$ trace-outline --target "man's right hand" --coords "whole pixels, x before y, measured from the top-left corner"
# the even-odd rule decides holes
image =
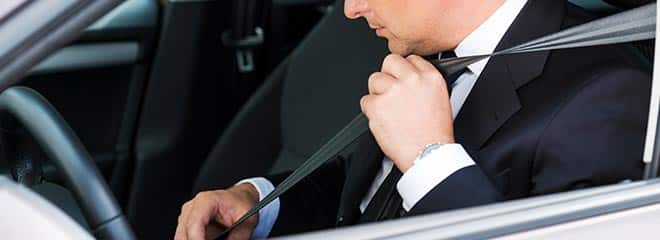
[[[214,239],[218,237],[226,227],[230,226],[257,203],[259,199],[259,195],[256,189],[251,184],[243,183],[225,190],[208,191],[199,193],[191,200],[184,204],[179,217],[175,235],[175,240],[191,240]],[[255,228],[258,222],[258,216],[256,215],[247,220],[230,232],[227,239],[249,239],[252,235]]]

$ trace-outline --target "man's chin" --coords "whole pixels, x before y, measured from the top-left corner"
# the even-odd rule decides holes
[[[406,46],[397,42],[390,40],[388,40],[388,48],[391,53],[403,56],[407,56],[407,55],[411,54],[411,53],[410,49]]]
[[[403,56],[407,56],[413,54],[421,56],[424,56],[437,55],[440,51],[433,49],[429,48],[425,48],[413,47],[409,45],[404,44],[400,44],[399,42],[388,41],[388,48],[391,53]]]

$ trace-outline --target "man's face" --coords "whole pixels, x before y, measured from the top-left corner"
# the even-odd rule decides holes
[[[371,28],[375,30],[377,35],[388,39],[388,47],[392,53],[403,55],[413,54],[422,55],[430,55],[453,48],[482,22],[488,17],[482,16],[485,11],[493,12],[492,3],[497,2],[503,2],[503,0],[345,0],[344,13],[349,19],[365,18]]]

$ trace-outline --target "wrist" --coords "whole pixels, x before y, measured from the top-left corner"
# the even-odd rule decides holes
[[[408,158],[409,165],[412,165],[424,152],[428,148],[432,146],[439,145],[454,144],[455,142],[453,136],[448,136],[444,137],[430,138],[425,141],[421,141],[416,144],[415,147],[411,148],[408,154]]]
[[[434,143],[443,144],[451,144],[455,143],[455,139],[454,138],[453,133],[451,134],[446,136],[434,138],[436,139],[434,141],[430,141],[425,145],[436,144]]]
[[[255,204],[259,202],[260,196],[258,191],[255,186],[250,183],[242,183],[232,187],[228,190],[238,194],[250,201],[250,203]]]
[[[453,141],[449,141],[443,140],[441,141],[440,141],[429,143],[420,148],[419,148],[412,161],[410,161],[406,169],[406,170],[413,166],[415,162],[429,155],[433,152],[442,147],[449,144],[453,144],[455,142]]]
[[[429,155],[434,151],[450,143],[445,142],[441,141],[442,142],[436,142],[427,144],[423,147],[419,151],[416,156],[413,162],[417,161]]]

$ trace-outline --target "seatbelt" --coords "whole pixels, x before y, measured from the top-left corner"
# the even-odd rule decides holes
[[[234,0],[233,5],[234,9],[232,17],[233,17],[232,27],[222,33],[222,40],[224,45],[228,47],[236,48],[236,56],[237,66],[239,73],[249,73],[255,70],[254,62],[253,49],[263,44],[264,39],[263,30],[257,23],[261,21],[262,0]]]
[[[471,56],[449,59],[438,59],[430,61],[445,76],[450,75],[466,67],[471,64],[492,56],[517,54],[562,49],[604,45],[630,42],[651,39],[655,38],[656,3],[652,3],[647,5],[570,28],[503,50],[490,54],[485,55]]]
[[[471,64],[491,56],[508,55],[562,49],[623,43],[644,40],[653,39],[655,35],[656,2],[647,5],[597,20],[563,30],[559,32],[524,43],[511,48],[496,52],[492,54],[437,60],[431,62],[446,76],[457,72]],[[368,121],[363,114],[359,114],[344,128],[309,158],[269,194],[265,197],[231,226],[222,233],[224,235],[256,213],[326,162],[332,159],[360,136],[368,131]]]
[[[266,5],[265,0],[234,0],[232,15],[233,21],[230,29],[225,30],[222,34],[221,39],[225,47],[233,48],[235,52],[235,61],[238,78],[237,76],[236,91],[239,96],[248,96],[256,82],[258,76],[257,67],[259,54],[257,50],[264,44],[264,30],[259,26],[262,22]]]

